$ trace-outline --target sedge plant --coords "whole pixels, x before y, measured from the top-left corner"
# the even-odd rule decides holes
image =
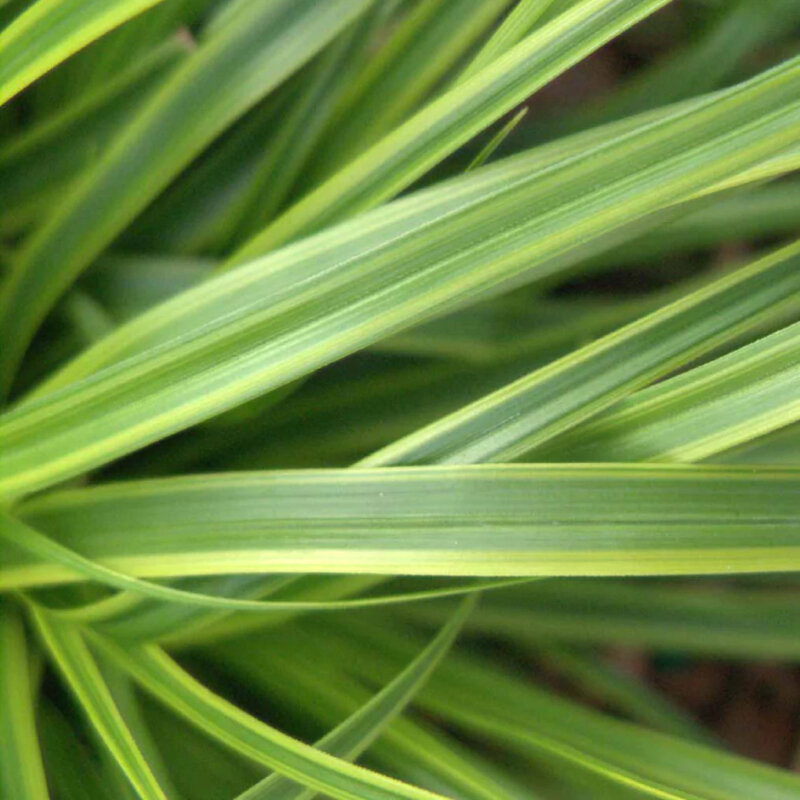
[[[645,675],[617,669],[605,654],[622,646],[653,658],[796,661],[800,654],[800,185],[800,4],[792,0],[4,0],[0,5],[0,794],[1,800],[291,800],[321,796],[343,800],[530,799],[797,800],[800,781],[789,769],[739,754]]]

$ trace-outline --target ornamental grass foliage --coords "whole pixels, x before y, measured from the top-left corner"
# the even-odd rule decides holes
[[[795,0],[0,0],[0,799],[5,800],[438,800],[798,800],[794,762],[800,646],[800,184],[800,4]],[[783,688],[770,700],[723,676],[749,674],[762,661]],[[711,676],[691,697],[698,669]]]

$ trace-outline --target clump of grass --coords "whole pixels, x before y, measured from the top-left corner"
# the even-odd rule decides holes
[[[0,501],[0,797],[14,800],[134,798],[400,800],[550,798],[797,798],[800,782],[791,773],[727,751],[714,732],[639,671],[621,672],[607,657],[609,646],[633,646],[642,662],[668,654],[795,660],[800,541],[800,243],[791,239],[800,225],[800,67],[796,1],[605,0],[8,0],[0,3]],[[599,63],[623,65],[595,98],[568,88]]]

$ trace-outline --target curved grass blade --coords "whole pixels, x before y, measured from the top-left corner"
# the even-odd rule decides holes
[[[117,707],[97,665],[78,629],[63,623],[54,623],[43,610],[31,605],[31,616],[44,643],[61,673],[97,732],[100,741],[112,754],[115,762],[124,773],[142,800],[166,800],[167,796],[150,769]]]
[[[351,761],[358,757],[404,709],[449,651],[475,604],[476,595],[464,600],[457,611],[434,639],[402,672],[366,703],[315,744],[316,748],[335,756]],[[236,800],[308,800],[315,792],[278,775],[268,777],[240,795]]]
[[[296,781],[340,800],[442,800],[442,796],[353,765],[288,736],[258,720],[207,689],[184,671],[161,650],[153,645],[121,647],[109,639],[93,636],[92,640],[100,650],[169,708],[224,744]]]
[[[357,679],[338,673],[332,681],[332,672],[317,660],[304,659],[302,664],[293,656],[286,658],[272,648],[262,646],[262,641],[250,637],[245,648],[241,639],[237,639],[233,647],[205,648],[203,656],[238,680],[243,678],[256,690],[266,693],[276,685],[280,685],[280,698],[311,717],[316,717],[328,724],[341,718],[351,710],[369,699],[369,693]],[[426,771],[453,791],[445,793],[474,800],[522,800],[533,796],[472,749],[468,749],[449,736],[407,716],[396,718],[369,750],[378,762],[391,765],[397,773]],[[254,664],[261,664],[263,669],[254,669]]]
[[[800,131],[800,62],[797,58],[724,95],[693,105],[667,121],[649,126],[532,176],[527,156],[475,172],[434,189],[414,195],[214,279],[159,306],[103,340],[58,379],[62,382],[158,342],[164,344],[18,408],[0,418],[0,433],[7,451],[0,467],[0,496],[10,499],[87,470],[285,384],[404,327],[530,279],[560,271],[590,243],[606,242],[702,189],[784,148]]]
[[[490,466],[396,468],[381,470],[334,470],[239,474],[147,481],[55,493],[20,508],[27,521],[47,532],[55,544],[112,569],[141,577],[290,572],[522,577],[569,575],[653,575],[785,571],[800,563],[797,523],[800,512],[800,470],[711,467],[611,465],[498,465]],[[77,579],[74,571],[58,564],[43,562],[16,547],[2,547],[2,588],[30,588]]]
[[[3,512],[0,512],[0,537],[16,548],[43,559],[45,563],[72,571],[75,577],[93,580],[152,599],[211,609],[234,611],[270,611],[274,612],[328,610],[385,605],[469,593],[486,588],[493,588],[493,583],[472,585],[378,597],[339,601],[322,602],[251,600],[204,594],[140,580],[87,559]],[[80,622],[102,620],[128,610],[135,596],[118,596],[70,611],[53,610],[48,612],[52,618],[62,621]]]
[[[510,747],[524,758],[543,764],[560,762],[574,770],[587,770],[658,800],[739,800],[742,796],[787,800],[796,796],[800,782],[796,775],[690,741],[623,722],[557,697],[476,658],[453,653],[418,696],[416,703],[430,712],[442,715],[460,728]],[[408,657],[409,632],[356,619],[349,631],[329,625],[325,630],[314,625],[315,648],[325,647],[326,657],[341,664],[352,664],[369,681],[396,668],[397,661]]]
[[[18,17],[0,33],[0,106],[38,78],[77,51],[110,30],[163,0],[39,0]]]
[[[208,617],[210,606],[201,604],[209,598],[223,600],[217,607],[221,613],[242,610],[260,610],[283,616],[312,611],[330,611],[351,610],[404,604],[472,594],[478,591],[494,590],[526,582],[527,578],[479,580],[466,584],[415,591],[400,591],[395,594],[315,601],[299,599],[273,600],[262,602],[260,609],[255,603],[249,608],[237,608],[236,602],[226,605],[224,601],[226,596],[215,593],[211,595],[191,590],[202,602],[192,605],[185,601],[189,613],[166,614],[162,598],[150,602],[142,601],[142,595],[116,595],[106,600],[70,609],[51,612],[54,616],[81,623],[91,623],[96,630],[115,637],[145,640],[164,637],[174,632],[184,630],[187,624]],[[254,582],[252,576],[232,576],[250,579],[249,589],[255,584],[259,598],[273,584],[277,584],[276,591],[293,585],[302,578],[276,575],[264,582]],[[232,590],[227,596],[240,601],[240,586],[233,582]],[[219,587],[215,581],[207,580],[216,591]]]
[[[197,48],[169,78],[114,141],[94,169],[90,171],[22,252],[0,298],[0,334],[6,344],[0,356],[0,379],[8,389],[17,364],[38,325],[58,297],[86,267],[174,177],[225,128],[312,57],[367,6],[368,0],[273,0],[250,5]]]
[[[611,404],[632,391],[734,338],[760,317],[795,297],[800,297],[800,241],[727,276],[540,369],[377,452],[360,462],[366,466],[424,463],[471,463],[511,460]],[[606,461],[625,460],[611,453]]]
[[[36,730],[27,646],[22,622],[15,610],[4,599],[0,604],[0,717],[0,740],[3,744],[0,748],[0,797],[16,800],[47,800],[49,796]]]

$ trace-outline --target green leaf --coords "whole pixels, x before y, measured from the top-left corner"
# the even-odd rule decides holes
[[[231,123],[306,62],[364,9],[370,0],[271,0],[253,4],[207,38],[174,72],[110,146],[104,156],[86,176],[22,252],[0,299],[0,335],[10,343],[0,354],[3,381],[8,388],[17,363],[41,320],[63,291],[113,239],[167,185],[169,181]]]
[[[581,0],[566,12],[519,43],[504,56],[495,60],[469,79],[445,93],[352,162],[243,246],[233,257],[232,263],[241,263],[352,213],[372,207],[396,194],[483,129],[527,98],[539,88],[609,40],[668,2],[670,0]]]
[[[55,663],[95,729],[101,742],[110,751],[119,767],[143,800],[166,800],[167,796],[153,774],[119,711],[96,663],[77,628],[50,619],[46,612],[31,604],[31,614],[40,635]]]
[[[331,610],[335,608],[383,605],[435,597],[471,593],[477,589],[492,588],[492,584],[462,586],[389,596],[364,598],[355,600],[313,602],[295,601],[249,600],[204,594],[147,582],[96,563],[67,548],[3,512],[0,512],[0,537],[15,549],[19,549],[50,564],[72,572],[74,576],[97,581],[116,588],[131,591],[132,595],[118,595],[84,607],[71,610],[50,611],[51,616],[62,621],[79,622],[103,620],[128,612],[141,597],[163,600],[195,607],[244,611],[265,611],[278,612],[312,610]]]
[[[66,713],[56,708],[52,700],[42,698],[40,713],[40,725],[44,758],[50,774],[58,777],[53,782],[53,796],[58,800],[120,800],[112,794],[120,784],[108,780],[98,761],[81,740],[80,735],[70,724]]]
[[[713,361],[636,393],[598,417],[554,440],[532,454],[536,460],[557,458],[573,461],[631,461],[691,462],[705,459],[800,420],[800,399],[796,393],[800,374],[800,323],[796,323]]]
[[[186,52],[179,42],[171,41],[142,58],[95,90],[82,95],[61,111],[47,117],[4,144],[0,154],[0,202],[2,206],[0,229],[5,233],[17,233],[43,218],[63,196],[69,185],[102,153],[108,142],[131,117],[168,71]]]
[[[709,585],[700,582],[666,585],[662,582],[571,579],[538,581],[524,587],[487,596],[469,621],[472,630],[538,647],[549,641],[600,646],[610,643],[651,649],[657,652],[680,653],[727,658],[799,661],[800,645],[795,634],[800,621],[800,605],[793,587]],[[450,606],[425,605],[402,607],[402,615],[416,624],[439,625],[446,619]]]
[[[532,278],[556,274],[589,245],[628,235],[633,224],[652,224],[653,215],[786,147],[800,132],[800,58],[726,93],[677,111],[673,116],[537,172],[535,151],[416,194],[225,274],[165,303],[110,335],[59,376],[60,385],[133,352],[140,354],[24,405],[0,418],[0,433],[7,451],[0,467],[0,496],[15,497],[82,472],[269,391],[402,328]],[[147,353],[147,345],[165,343]]]
[[[797,529],[800,470],[715,467],[592,465],[507,465],[499,466],[393,468],[382,470],[335,470],[237,474],[147,481],[55,493],[20,508],[26,520],[50,534],[53,542],[111,569],[146,577],[268,572],[293,572],[495,576],[660,575],[775,571],[791,569],[800,557]],[[1,588],[30,588],[77,579],[74,571],[60,564],[43,562],[14,545],[2,548]]]
[[[92,637],[98,648],[164,704],[212,736],[250,758],[296,781],[340,800],[442,800],[441,796],[353,765],[290,737],[262,722],[210,691],[184,671],[160,649],[151,645],[121,647],[109,639]]]
[[[770,767],[693,742],[660,733],[614,719],[555,696],[480,659],[457,654],[447,661],[418,696],[418,703],[429,712],[440,714],[463,730],[510,747],[529,763],[562,764],[574,771],[588,770],[615,783],[635,789],[641,796],[670,800],[739,800],[743,796],[775,800],[791,800],[800,789],[800,779],[788,772]],[[344,636],[331,626],[326,630],[314,625],[315,647],[324,649],[327,658],[354,665],[359,674],[371,680],[395,668],[396,661],[405,658],[415,639],[396,627],[380,627],[358,619]]]
[[[49,70],[95,39],[163,0],[38,0],[0,33],[0,106]]]
[[[553,5],[554,0],[520,0],[514,7],[458,78],[464,80],[489,65],[516,44],[533,29],[534,25],[540,20],[549,7]]]
[[[800,460],[800,426],[796,423],[779,429],[769,434],[751,440],[708,459],[712,463],[748,464],[752,465],[765,464],[775,465],[788,464],[797,464]]]
[[[326,132],[324,147],[311,166],[311,181],[322,173],[326,178],[333,168],[346,164],[406,120],[423,102],[440,93],[442,83],[447,80],[471,48],[496,21],[503,9],[509,5],[509,0],[430,0],[418,4],[400,21],[389,40],[356,76],[339,104]]]
[[[458,610],[430,644],[400,673],[377,694],[314,745],[320,750],[347,760],[353,760],[362,753],[392,720],[401,713],[448,652],[475,604],[475,596],[462,602]],[[314,792],[279,775],[268,777],[240,795],[237,800],[305,800],[313,796]]]
[[[552,121],[551,132],[580,129],[694,96],[718,87],[737,74],[754,51],[774,42],[800,22],[800,10],[794,0],[765,0],[765,4],[746,0],[736,0],[727,3],[705,28],[682,45],[670,50],[665,56],[656,59],[598,102],[591,102],[580,106],[576,113]]]
[[[768,238],[794,234],[800,226],[800,181],[782,181],[746,192],[742,191],[723,195],[698,210],[620,247],[602,254],[590,262],[591,268],[615,268],[642,264],[644,261],[655,262],[664,257],[673,257],[682,253],[699,252],[729,241],[733,230],[737,240]]]
[[[4,742],[0,750],[0,796],[12,800],[45,800],[49,797],[35,725],[33,689],[31,685],[28,652],[22,622],[16,610],[4,599],[0,604],[0,717],[0,741]]]
[[[302,663],[292,655],[287,658],[259,637],[248,639],[246,647],[232,647],[218,646],[204,649],[203,657],[237,681],[246,680],[252,691],[262,692],[271,699],[275,698],[275,686],[279,687],[278,701],[289,705],[306,717],[319,718],[324,725],[340,718],[369,699],[369,693],[358,680],[337,672],[318,659],[303,659]],[[394,720],[369,751],[379,763],[390,765],[397,774],[419,774],[419,770],[425,770],[447,786],[445,793],[476,800],[518,800],[532,795],[515,784],[478,753],[465,748],[448,735],[407,715]]]
[[[147,763],[149,768],[166,794],[171,797],[179,797],[180,793],[175,787],[164,759],[161,754],[143,714],[143,710],[134,684],[127,675],[105,663],[99,664],[102,677],[110,692],[111,696],[138,748]],[[61,624],[59,620],[54,620],[54,624]]]
[[[589,697],[621,711],[627,718],[664,732],[712,745],[717,744],[713,736],[688,714],[657,689],[650,686],[645,676],[632,675],[606,662],[599,653],[591,653],[549,642],[543,646],[537,642],[531,642],[530,652],[549,669],[575,683],[579,691],[587,693]]]
[[[540,369],[381,450],[362,461],[365,466],[423,463],[474,463],[511,460],[602,409],[625,395],[737,336],[757,319],[793,297],[800,297],[800,243],[796,243],[727,276]],[[611,451],[605,461],[625,460]]]

